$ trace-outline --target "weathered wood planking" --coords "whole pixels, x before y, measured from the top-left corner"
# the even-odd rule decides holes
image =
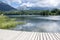
[[[60,40],[60,33],[46,33],[34,32],[30,32],[20,31],[16,31],[8,30],[4,30],[0,29],[0,40]]]

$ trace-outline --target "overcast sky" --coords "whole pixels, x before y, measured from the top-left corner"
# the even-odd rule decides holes
[[[23,6],[34,7],[53,7],[60,8],[60,0],[0,0],[2,1],[9,4],[10,5],[16,8],[19,6]]]

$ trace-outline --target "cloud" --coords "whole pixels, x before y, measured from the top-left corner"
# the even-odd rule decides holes
[[[21,5],[24,6],[22,5],[30,6],[28,5],[35,7],[58,7],[60,5],[60,1],[58,0],[26,0],[26,3],[22,3]]]
[[[58,7],[60,4],[60,0],[6,0],[4,1],[10,5],[14,6],[13,3],[15,3],[15,6],[17,3],[17,6],[14,7],[22,6],[27,5],[25,6],[32,7]],[[19,4],[20,4],[20,5],[19,6]]]
[[[35,4],[31,3],[27,2],[28,3],[23,3],[19,6],[24,6],[31,7]]]
[[[10,2],[14,2],[21,3],[21,0],[9,0]]]

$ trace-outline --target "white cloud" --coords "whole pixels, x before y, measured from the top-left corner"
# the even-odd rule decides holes
[[[26,5],[26,6],[30,7],[34,6],[32,7],[58,7],[60,4],[60,0],[6,0],[8,4],[10,4],[14,2],[21,4],[17,6],[22,6]]]
[[[28,3],[23,3],[19,6],[24,6],[31,7],[35,4],[31,3],[27,2]]]
[[[48,6],[54,6],[55,7],[59,5],[60,1],[58,0],[46,0],[42,2],[44,4]]]
[[[11,2],[16,2],[21,3],[21,0],[8,0]]]
[[[28,5],[32,6],[43,7],[55,7],[59,6],[60,2],[59,0],[25,0],[29,3],[23,3],[20,5],[24,6],[22,5],[27,5],[28,7]]]

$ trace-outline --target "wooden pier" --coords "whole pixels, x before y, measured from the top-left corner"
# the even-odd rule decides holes
[[[0,29],[0,40],[60,40],[60,33],[47,33],[35,32],[30,32],[20,31],[16,31],[8,30],[4,30]]]

